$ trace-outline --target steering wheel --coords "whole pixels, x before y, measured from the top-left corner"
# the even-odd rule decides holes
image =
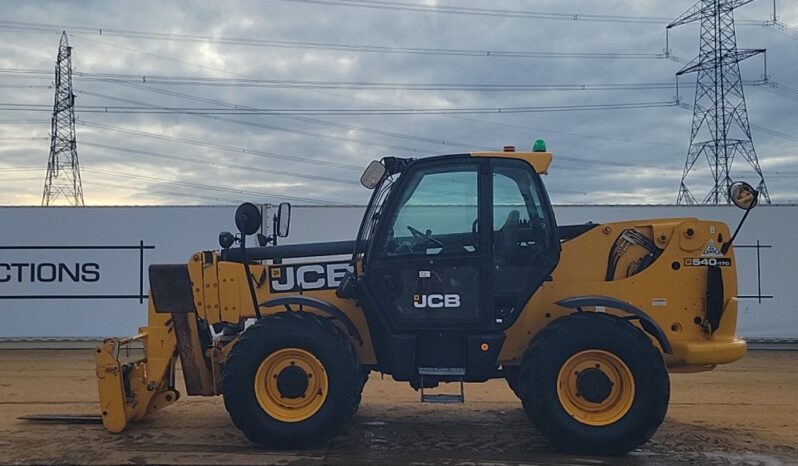
[[[425,233],[424,233],[409,225],[408,224],[407,228],[411,233],[415,239],[419,241],[419,244],[426,244],[429,242],[431,242],[442,248],[445,247],[445,244],[431,235],[431,231],[429,230]]]

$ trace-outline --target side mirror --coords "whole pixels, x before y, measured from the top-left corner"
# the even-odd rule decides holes
[[[219,242],[220,246],[224,249],[228,249],[233,245],[235,241],[235,237],[232,233],[228,232],[223,232],[219,234]]]
[[[258,207],[251,203],[242,203],[235,212],[235,223],[240,233],[246,236],[254,234],[261,228],[262,222],[262,216]]]
[[[368,189],[374,189],[382,179],[386,171],[386,167],[379,161],[372,161],[367,167],[363,173],[360,180],[361,184]]]
[[[290,227],[291,203],[284,202],[279,204],[278,211],[275,223],[275,232],[276,236],[281,237],[287,237],[289,233]]]
[[[730,186],[728,192],[729,198],[734,205],[743,210],[749,210],[756,206],[758,202],[758,192],[748,183],[741,181],[737,181]]]

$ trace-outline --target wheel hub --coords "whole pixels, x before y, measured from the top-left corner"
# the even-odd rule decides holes
[[[578,390],[577,395],[592,403],[601,403],[609,397],[613,384],[607,375],[599,368],[589,368],[584,370],[577,375],[576,384]]]
[[[277,387],[281,396],[291,399],[301,398],[304,395],[309,385],[308,374],[301,368],[295,365],[290,365],[282,370],[278,375],[277,380]]]

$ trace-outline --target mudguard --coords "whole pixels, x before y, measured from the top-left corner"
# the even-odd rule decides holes
[[[641,325],[645,331],[653,336],[658,341],[664,353],[672,354],[673,350],[671,345],[662,329],[655,320],[642,310],[631,304],[611,297],[595,295],[597,296],[583,296],[567,298],[555,303],[566,308],[581,310],[582,307],[597,306],[602,306],[619,310],[630,314],[640,320]]]
[[[364,343],[362,337],[352,321],[346,314],[335,306],[325,301],[315,298],[304,296],[291,296],[272,299],[259,304],[262,307],[271,307],[284,306],[287,310],[292,311],[291,306],[307,306],[318,310],[340,321],[346,328],[349,334],[355,338],[361,346]]]

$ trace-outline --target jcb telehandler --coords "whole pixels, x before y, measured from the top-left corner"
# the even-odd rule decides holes
[[[681,218],[558,226],[540,175],[546,173],[553,158],[540,140],[532,152],[498,151],[410,159],[387,157],[367,167],[361,182],[373,192],[355,241],[276,246],[276,239],[287,234],[291,205],[280,205],[271,238],[258,234],[260,247],[246,248],[246,238],[258,232],[263,219],[254,204],[242,204],[235,216],[240,234],[220,233],[221,251],[197,252],[185,265],[151,265],[148,323],[135,338],[106,340],[97,350],[96,359],[102,418],[107,431],[120,432],[128,425],[178,400],[174,370],[180,359],[187,395],[221,395],[234,424],[252,441],[269,448],[304,447],[333,437],[355,415],[369,371],[380,371],[419,390],[422,402],[463,402],[462,383],[505,378],[537,428],[551,444],[562,450],[621,455],[648,441],[664,419],[669,401],[669,372],[702,371],[742,358],[747,344],[736,336],[737,280],[731,233],[723,222]],[[747,213],[757,202],[757,192],[746,183],[734,183],[727,195]],[[142,339],[147,354],[140,361],[120,362],[119,348]],[[443,382],[459,383],[459,394],[430,393]]]

